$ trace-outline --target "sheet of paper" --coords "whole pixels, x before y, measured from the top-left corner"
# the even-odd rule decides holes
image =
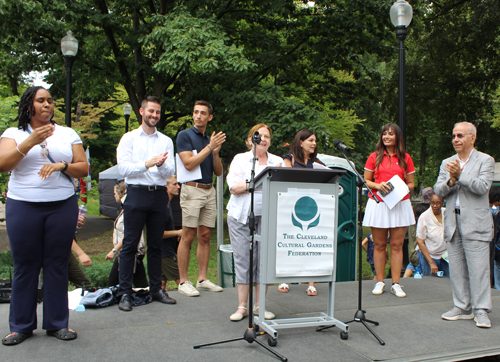
[[[192,170],[193,171],[188,171],[184,166],[178,154],[176,154],[177,181],[180,183],[183,183],[195,180],[198,180],[202,178],[201,169],[199,165]],[[197,150],[192,150],[193,156],[197,155]]]
[[[385,202],[387,206],[391,209],[409,193],[409,189],[405,182],[397,175],[393,176],[388,182],[393,184],[394,188],[389,194],[384,197],[378,191],[377,196]]]

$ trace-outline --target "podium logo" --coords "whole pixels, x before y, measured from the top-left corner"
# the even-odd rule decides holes
[[[319,223],[320,218],[320,214],[318,206],[316,202],[312,197],[305,196],[298,199],[292,211],[292,222],[294,226],[298,227],[302,230],[305,231],[317,226]]]

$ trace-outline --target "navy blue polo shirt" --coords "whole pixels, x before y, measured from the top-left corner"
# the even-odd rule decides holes
[[[197,150],[198,153],[210,143],[210,138],[207,133],[203,134],[193,125],[190,129],[184,130],[180,132],[177,136],[176,145],[178,153],[186,151],[190,151]],[[213,166],[213,155],[211,152],[200,165],[201,170],[202,178],[198,180],[192,180],[195,182],[206,184],[212,184]]]
[[[162,258],[173,256],[177,256],[177,250],[179,242],[178,243],[178,239],[175,235],[174,237],[163,239],[161,247],[162,253]],[[167,206],[167,218],[164,229],[166,231],[170,231],[175,230],[174,223],[174,219],[170,202]]]

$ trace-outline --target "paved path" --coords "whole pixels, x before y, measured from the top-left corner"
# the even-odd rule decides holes
[[[100,217],[92,215],[87,215],[86,222],[84,226],[78,231],[78,240],[84,240],[101,235],[113,227],[114,220]],[[0,252],[2,252],[10,249],[6,228],[0,226]],[[27,227],[29,222],[27,219]]]

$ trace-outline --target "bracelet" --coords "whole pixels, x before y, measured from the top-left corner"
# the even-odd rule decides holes
[[[209,144],[207,146],[209,147],[212,152],[213,150]]]
[[[65,161],[60,161],[66,166],[59,172],[63,172],[66,171],[68,168],[68,163]]]
[[[17,151],[24,157],[26,157],[26,154],[22,153],[19,149],[17,145],[16,147]]]

